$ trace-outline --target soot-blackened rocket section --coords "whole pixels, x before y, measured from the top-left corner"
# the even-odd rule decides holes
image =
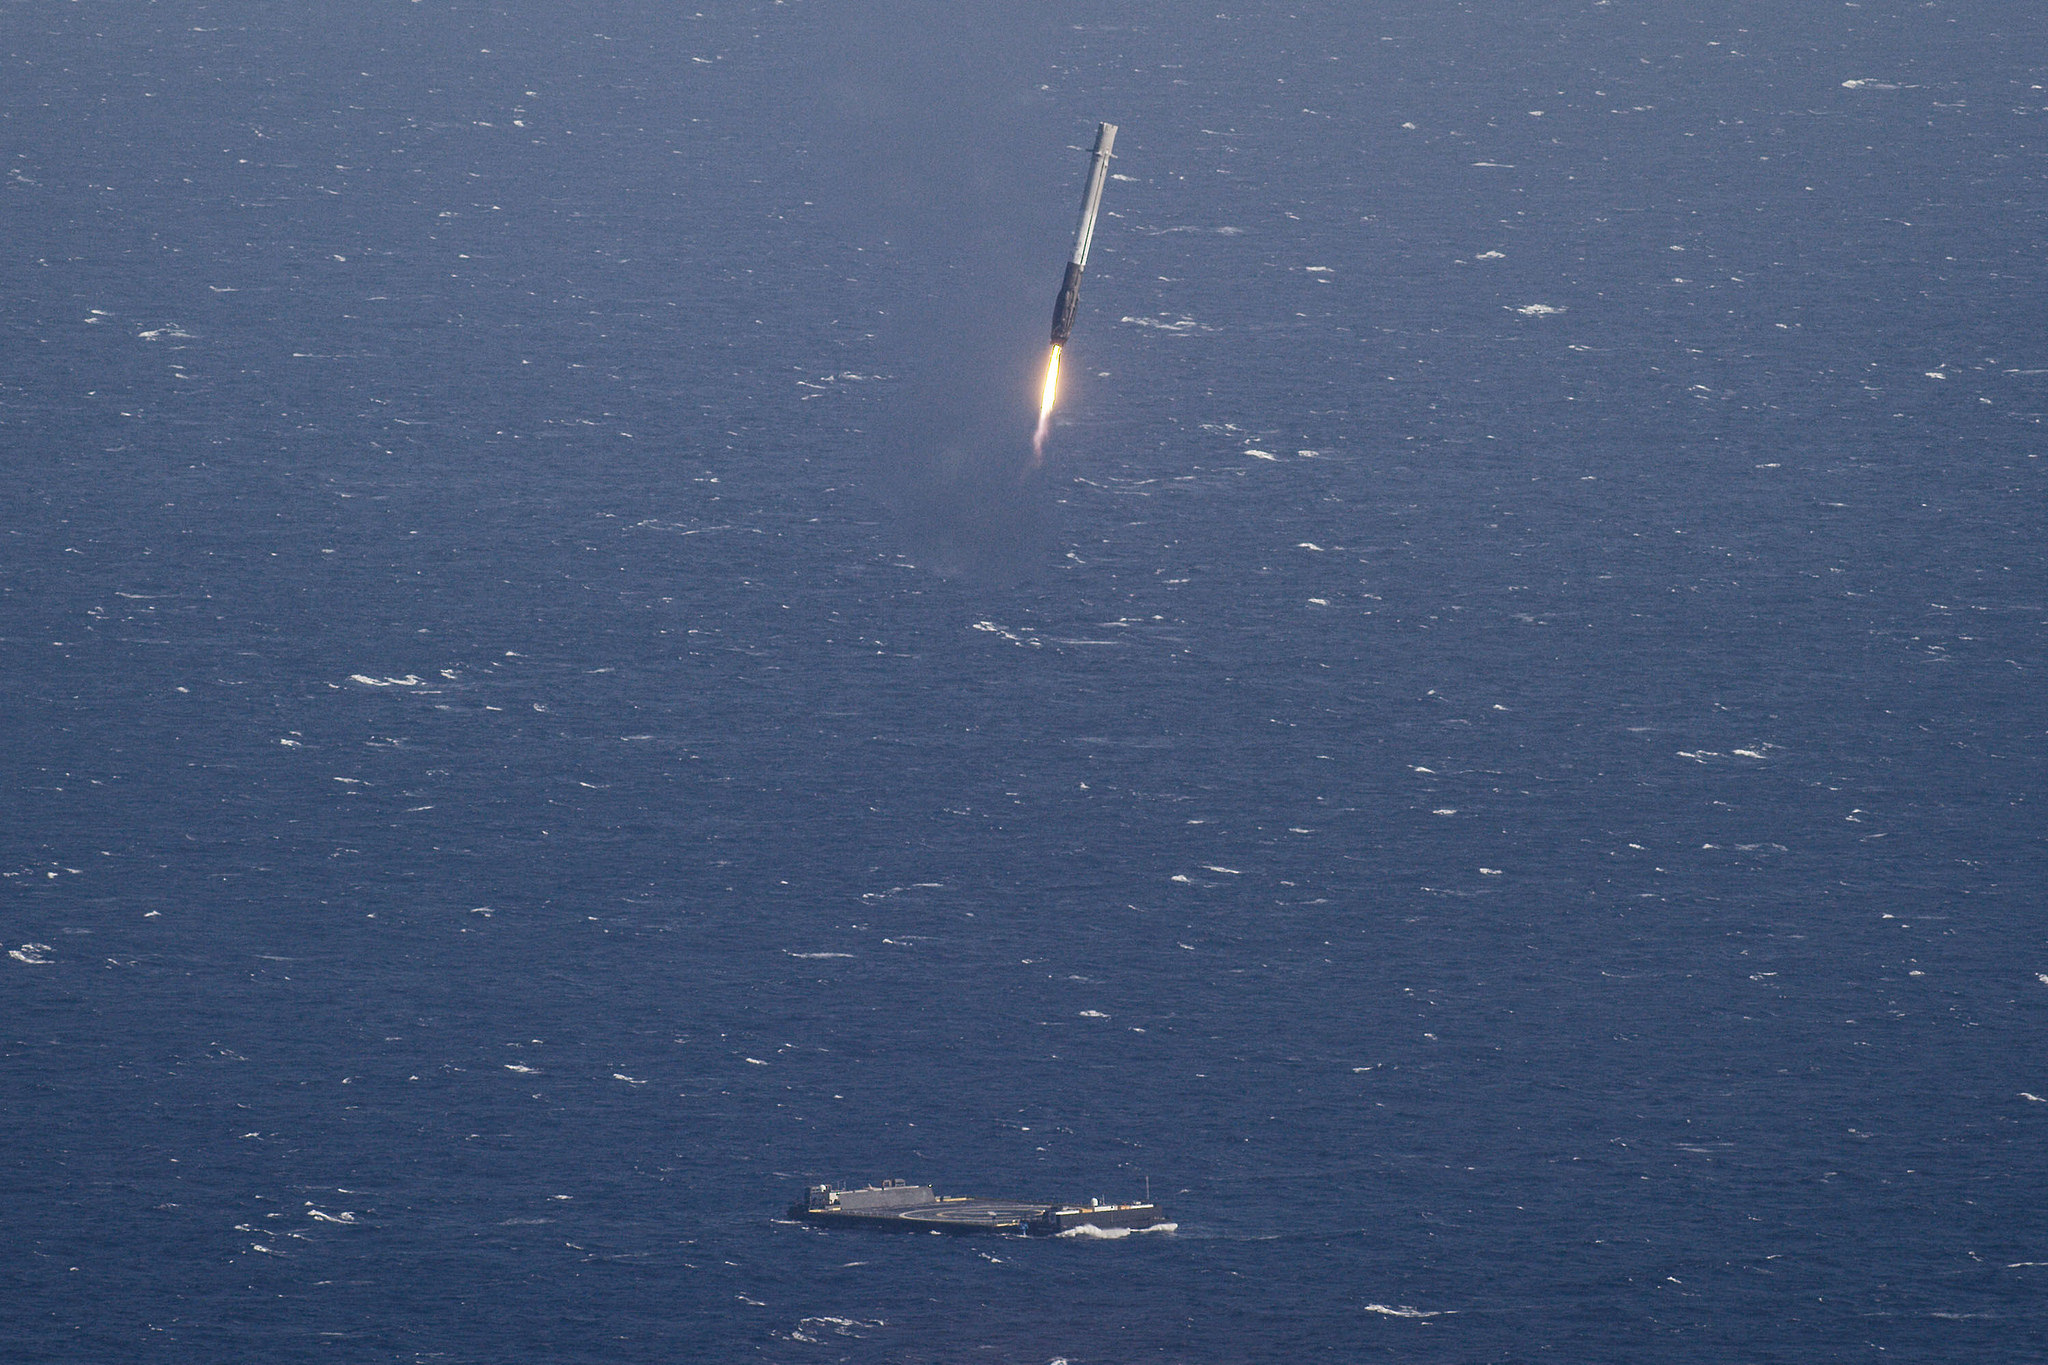
[[[1057,347],[1064,347],[1070,338],[1077,306],[1080,283],[1089,250],[1117,127],[1111,124],[1100,123],[1080,212],[1074,245],[1055,307],[1051,330],[1051,343]]]

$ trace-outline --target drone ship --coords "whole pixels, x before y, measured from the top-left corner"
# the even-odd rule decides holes
[[[1164,1211],[1151,1203],[1054,1202],[938,1195],[932,1186],[885,1180],[882,1184],[843,1190],[829,1185],[810,1186],[804,1199],[788,1209],[791,1218],[827,1226],[855,1226],[895,1231],[957,1234],[998,1233],[1051,1236],[1091,1229],[1098,1232],[1131,1231],[1173,1227]]]

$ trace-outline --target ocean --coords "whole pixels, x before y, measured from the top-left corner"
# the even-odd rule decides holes
[[[759,3],[87,0],[2,6],[0,729],[0,1334],[8,1360],[530,1362],[2023,1361],[2048,1357],[2048,1007],[2044,515],[2048,29],[2035,5],[1601,0],[1228,6]],[[969,1195],[1157,1200],[1175,1229],[1119,1238],[887,1237],[789,1220],[806,1186],[888,1179]],[[1047,327],[1095,129],[1120,127],[1050,441],[1030,450]]]

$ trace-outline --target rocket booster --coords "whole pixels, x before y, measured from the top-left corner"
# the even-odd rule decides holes
[[[1074,245],[1055,307],[1051,330],[1051,344],[1063,348],[1069,340],[1076,312],[1080,282],[1089,251],[1117,127],[1108,123],[1100,123],[1080,211]]]

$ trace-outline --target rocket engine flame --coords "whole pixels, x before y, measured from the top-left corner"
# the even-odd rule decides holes
[[[1056,404],[1060,369],[1062,348],[1055,344],[1050,351],[1046,375],[1042,392],[1040,417],[1033,442],[1034,458],[1042,458],[1044,444],[1048,434],[1050,416]]]

